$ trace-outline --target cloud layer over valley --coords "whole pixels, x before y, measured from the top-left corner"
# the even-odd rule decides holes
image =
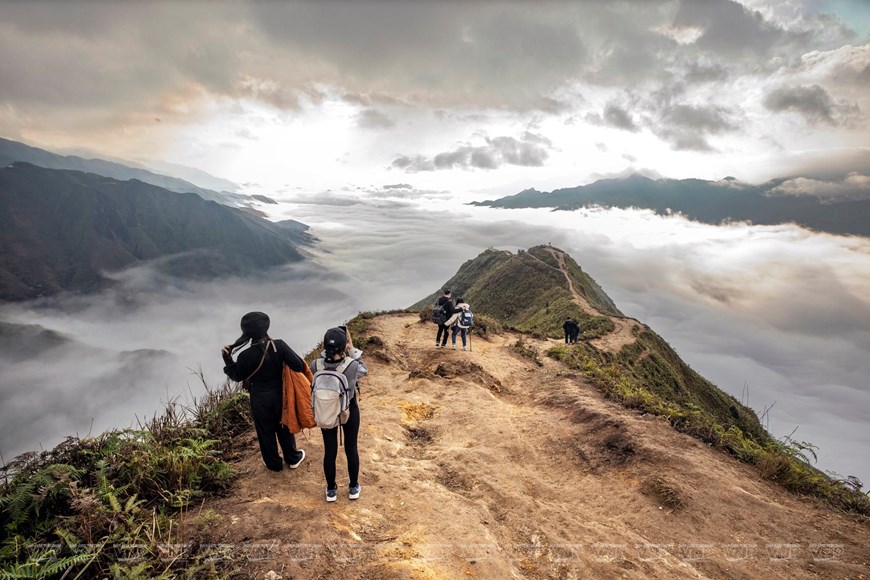
[[[277,217],[289,215],[311,224],[322,243],[315,253],[316,263],[285,268],[256,282],[234,279],[204,284],[167,279],[144,267],[121,273],[118,287],[101,295],[3,307],[0,318],[11,323],[36,324],[64,334],[70,341],[39,353],[31,360],[4,360],[2,451],[7,455],[33,447],[39,441],[48,446],[67,433],[86,433],[95,417],[94,430],[130,424],[134,414],[149,415],[166,399],[202,390],[190,369],[201,365],[210,385],[222,381],[219,347],[237,337],[239,316],[250,310],[264,310],[273,317],[273,336],[285,338],[297,351],[308,352],[327,329],[360,311],[403,308],[435,290],[465,261],[491,246],[514,250],[548,242],[567,250],[607,291],[622,311],[647,323],[673,345],[689,364],[728,392],[750,404],[759,414],[773,405],[767,419],[773,433],[782,436],[799,427],[795,437],[819,445],[822,467],[870,479],[870,468],[862,451],[870,442],[870,362],[865,355],[870,349],[870,241],[816,234],[795,227],[711,226],[634,210],[586,210],[553,213],[546,210],[497,210],[464,206],[449,195],[392,186],[365,193],[350,191],[301,197],[294,202],[262,207]]]

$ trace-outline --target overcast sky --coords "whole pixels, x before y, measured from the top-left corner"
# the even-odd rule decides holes
[[[870,4],[861,0],[639,0],[567,2],[154,2],[0,2],[0,134],[38,146],[87,150],[121,158],[163,160],[195,166],[241,183],[318,189],[408,183],[419,189],[511,193],[531,185],[543,190],[589,182],[599,176],[638,170],[654,175],[716,179],[731,175],[750,182],[785,175],[835,171],[837,178],[869,175],[867,113],[870,109]]]
[[[571,252],[626,312],[652,325],[695,369],[736,395],[749,384],[750,405],[760,411],[774,402],[770,427],[777,436],[792,431],[821,446],[826,467],[870,479],[865,449],[870,442],[870,302],[870,249],[865,240],[815,234],[793,227],[707,226],[635,211],[511,211],[464,207],[463,202],[511,194],[531,186],[544,191],[638,171],[653,176],[759,181],[778,176],[800,176],[785,187],[786,193],[818,193],[830,198],[870,186],[870,3],[859,0],[642,0],[567,2],[85,2],[0,1],[0,136],[53,150],[193,166],[286,202],[263,209],[313,224],[324,242],[315,264],[290,269],[253,292],[243,282],[179,288],[156,281],[148,268],[125,273],[121,293],[49,307],[2,308],[0,319],[44,325],[74,336],[74,342],[34,362],[4,368],[2,451],[56,442],[32,421],[53,400],[51,422],[57,435],[87,431],[91,417],[100,415],[95,428],[129,424],[131,409],[154,410],[157,400],[183,392],[189,366],[202,363],[212,381],[221,379],[216,347],[236,337],[238,316],[259,307],[275,313],[278,329],[297,349],[308,350],[324,329],[362,308],[397,308],[427,296],[463,262],[490,246],[513,248],[551,242]],[[61,395],[69,384],[93,393],[94,397]],[[20,384],[31,388],[32,397],[18,397]],[[141,382],[118,389],[133,374]]]

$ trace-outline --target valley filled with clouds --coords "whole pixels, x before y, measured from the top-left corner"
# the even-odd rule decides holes
[[[496,209],[466,205],[534,188],[543,192],[638,173],[655,178],[720,180],[730,175],[750,185],[781,177],[771,196],[816,196],[827,204],[870,198],[870,8],[866,2],[798,0],[646,0],[562,2],[167,2],[37,1],[0,3],[0,136],[41,148],[156,168],[202,186],[276,199],[255,206],[271,219],[304,221],[319,240],[302,262],[244,278],[227,277],[210,282],[169,278],[152,262],[108,274],[116,283],[93,295],[56,297],[0,305],[3,376],[0,386],[0,449],[6,457],[68,436],[130,425],[174,398],[188,399],[203,391],[193,370],[201,368],[209,385],[223,380],[218,349],[238,336],[239,317],[249,310],[266,310],[273,318],[273,333],[302,354],[316,345],[325,329],[365,310],[404,308],[436,290],[464,262],[489,247],[515,250],[549,242],[569,252],[626,313],[652,326],[697,371],[763,415],[772,433],[818,444],[821,468],[870,480],[870,301],[870,240],[823,234],[790,225],[704,224],[638,209]]]
[[[115,288],[94,296],[57,298],[0,308],[3,321],[37,325],[62,333],[68,341],[28,355],[7,358],[2,403],[3,455],[57,443],[64,435],[132,425],[135,416],[149,416],[170,398],[188,401],[204,389],[192,371],[201,368],[209,385],[224,381],[218,349],[238,336],[238,319],[249,310],[263,310],[272,316],[272,336],[283,338],[302,355],[316,345],[325,329],[349,319],[359,311],[404,308],[439,288],[463,263],[491,246],[515,251],[548,242],[569,252],[629,316],[637,317],[669,341],[694,369],[757,411],[775,436],[787,436],[819,446],[819,467],[870,480],[870,467],[862,450],[868,446],[870,351],[870,243],[865,239],[816,234],[793,226],[706,225],[638,210],[500,210],[467,206],[449,194],[384,188],[371,192],[349,191],[261,207],[276,219],[292,216],[310,224],[320,241],[308,262],[271,271],[253,279],[228,279],[206,283],[167,278],[146,265],[117,274]]]

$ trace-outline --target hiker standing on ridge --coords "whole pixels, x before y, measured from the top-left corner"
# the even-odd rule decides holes
[[[472,324],[473,316],[470,311],[470,307],[461,297],[456,300],[457,303],[452,315],[444,325],[448,327],[452,327],[452,333],[451,337],[452,345],[452,349],[456,349],[456,340],[457,334],[461,334],[463,348],[461,349],[465,352],[467,344],[467,334]]]
[[[443,294],[438,300],[433,308],[433,320],[438,326],[438,331],[436,337],[435,347],[445,347],[447,342],[449,331],[449,327],[446,322],[454,313],[454,304],[451,298],[451,291],[445,288]]]
[[[572,318],[568,317],[563,324],[563,328],[565,335],[565,344],[571,344],[576,342],[579,336],[580,329],[578,324]]]
[[[571,338],[571,344],[578,342],[581,329],[579,324],[576,320],[572,319],[573,325],[572,333]]]
[[[353,347],[351,336],[346,326],[340,326],[326,331],[323,341],[324,349],[319,358],[313,362],[311,370],[315,373],[312,385],[315,417],[321,428],[324,445],[323,467],[327,484],[325,501],[332,502],[337,500],[336,462],[339,445],[339,429],[342,430],[349,480],[348,498],[354,500],[360,497],[358,438],[360,423],[360,413],[358,403],[358,382],[368,371],[361,358],[362,351]],[[332,398],[332,405],[327,397],[321,397],[320,393],[327,393],[331,388],[327,384],[335,385],[339,374],[346,379],[340,381],[342,390],[346,390],[343,410],[339,405],[343,402],[337,397]],[[323,428],[324,421],[337,426],[330,428]]]
[[[277,472],[282,471],[284,462],[292,469],[297,468],[305,458],[305,450],[297,450],[294,436],[281,422],[283,399],[283,367],[285,363],[293,371],[304,372],[306,364],[282,339],[272,340],[268,334],[271,319],[263,312],[251,312],[244,315],[241,320],[242,335],[233,344],[222,347],[221,352],[225,363],[224,372],[233,381],[248,382],[252,415],[263,462],[268,469]],[[250,341],[250,347],[240,353],[237,360],[233,361],[232,355]],[[283,453],[283,461],[279,455],[276,439]]]

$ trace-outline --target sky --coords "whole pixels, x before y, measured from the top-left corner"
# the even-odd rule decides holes
[[[243,184],[290,191],[408,183],[419,189],[510,194],[529,186],[544,190],[587,183],[601,176],[639,172],[677,178],[720,179],[730,175],[751,183],[779,176],[824,174],[827,179],[869,174],[867,112],[870,108],[870,10],[864,1],[804,0],[639,0],[567,2],[186,2],[128,3],[77,0],[58,2],[0,2],[0,135],[41,147],[85,151],[127,159],[167,161],[194,166]]]
[[[326,321],[334,325],[362,309],[405,307],[433,291],[463,263],[490,246],[512,249],[550,242],[570,252],[627,313],[644,321],[669,341],[694,368],[760,412],[773,405],[767,419],[775,436],[789,433],[819,445],[824,468],[870,480],[866,449],[870,439],[870,241],[812,233],[793,226],[705,225],[633,210],[560,212],[471,208],[464,203],[516,193],[531,186],[544,191],[637,172],[653,177],[720,179],[728,175],[749,182],[792,176],[792,191],[823,191],[828,198],[870,182],[870,7],[861,0],[748,0],[531,2],[151,2],[0,0],[0,136],[55,151],[201,169],[282,202],[261,210],[310,223],[322,241],[309,263],[273,273],[269,282],[253,290],[243,280],[201,285],[163,280],[147,266],[117,274],[120,288],[101,296],[0,307],[0,319],[45,326],[70,336],[70,343],[30,361],[4,361],[0,449],[7,455],[72,433],[130,424],[132,413],[151,414],[162,401],[198,389],[189,369],[201,364],[210,383],[222,379],[216,349],[236,336],[240,314],[257,308],[273,313],[277,333],[302,352],[316,344]],[[33,422],[49,408],[50,431]],[[20,384],[36,385],[25,398],[17,392]]]

